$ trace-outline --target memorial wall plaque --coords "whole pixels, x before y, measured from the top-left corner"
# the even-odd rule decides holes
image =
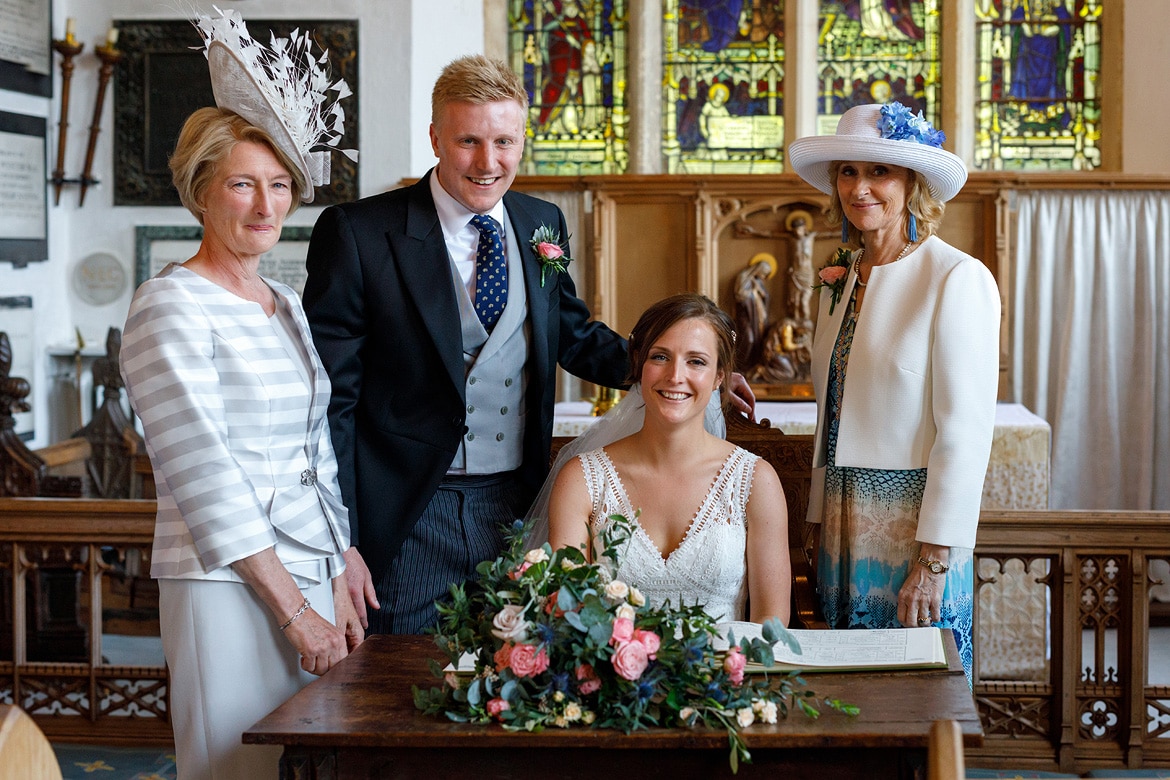
[[[119,48],[124,54],[114,74],[114,205],[181,206],[166,163],[185,120],[196,108],[215,105],[200,35],[187,20],[156,21],[115,20],[119,33]],[[361,149],[358,137],[358,23],[354,20],[297,21],[293,20],[248,20],[248,29],[255,40],[268,44],[270,33],[287,38],[294,29],[310,30],[318,47],[328,51],[331,79],[344,79],[354,94],[340,103],[345,112],[343,148]],[[328,205],[358,199],[357,164],[338,152],[332,155],[332,182],[316,189],[313,205]]]
[[[45,150],[46,122],[45,118],[0,111],[0,261],[11,262],[16,267],[47,259],[47,200]]]
[[[16,91],[46,97],[52,95],[52,57],[50,27],[50,3],[45,0],[0,0],[0,89]]]

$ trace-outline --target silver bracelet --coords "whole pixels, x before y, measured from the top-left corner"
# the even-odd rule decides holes
[[[288,621],[281,625],[279,630],[283,631],[286,629],[304,613],[311,605],[309,600],[306,597],[299,609],[290,617]]]

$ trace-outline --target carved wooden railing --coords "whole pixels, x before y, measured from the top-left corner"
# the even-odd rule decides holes
[[[158,644],[157,590],[148,575],[156,506],[153,501],[21,498],[0,498],[0,704],[16,704],[30,714],[51,739],[119,744],[166,744],[172,741],[168,699],[168,675],[159,651],[158,665],[118,665],[103,653],[102,636],[135,635],[150,646]]]
[[[1170,767],[1170,679],[1148,684],[1150,590],[1160,583],[1149,575],[1151,562],[1170,560],[1170,512],[1058,512],[984,511],[981,515],[976,551],[975,666],[974,693],[985,731],[984,746],[967,751],[968,767],[1019,768],[1081,772],[1096,768]],[[988,657],[980,651],[1011,629],[988,618],[985,596],[1010,580],[1023,580],[1034,592],[1036,620],[1046,621],[1032,673],[1013,680],[992,680],[982,672]]]

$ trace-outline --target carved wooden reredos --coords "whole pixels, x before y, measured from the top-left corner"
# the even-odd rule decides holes
[[[822,212],[829,199],[793,174],[708,176],[688,175],[659,176],[517,177],[516,188],[560,203],[569,217],[580,289],[595,316],[624,334],[629,331],[645,308],[665,296],[683,291],[698,291],[717,301],[729,313],[733,311],[732,285],[736,274],[759,252],[775,256],[779,269],[771,281],[771,315],[779,319],[786,315],[787,268],[793,252],[792,234],[784,222],[795,211],[805,211],[814,219],[810,229],[821,234],[815,239],[813,263],[818,269],[841,243],[835,230],[826,223]],[[1002,295],[1007,296],[1009,233],[1008,189],[1018,186],[1018,180],[973,174],[966,187],[948,205],[940,236],[948,242],[985,262],[1000,281]],[[1010,345],[1009,331],[1005,327],[1002,345]]]

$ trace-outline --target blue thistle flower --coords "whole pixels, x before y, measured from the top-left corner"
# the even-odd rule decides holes
[[[654,695],[656,687],[654,683],[651,681],[644,679],[638,683],[636,691],[639,701],[644,702],[649,700]]]
[[[708,684],[706,691],[706,696],[720,704],[726,703],[728,696],[727,692],[717,682],[713,681]]]
[[[552,691],[558,691],[567,692],[570,688],[570,676],[568,672],[554,672],[551,676],[551,683],[550,687]]]
[[[538,637],[542,643],[548,644],[552,644],[555,638],[555,629],[549,624],[545,623],[537,624],[536,631]]]
[[[933,128],[920,111],[915,115],[908,107],[900,103],[894,102],[881,106],[878,128],[882,138],[892,140],[905,140],[939,148],[945,140],[945,133]]]

